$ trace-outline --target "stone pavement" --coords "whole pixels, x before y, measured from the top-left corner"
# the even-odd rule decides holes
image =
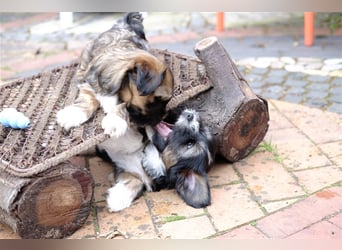
[[[316,30],[320,36],[315,40],[315,46],[307,48],[302,45],[301,28],[295,25],[287,26],[264,26],[233,28],[219,34],[214,33],[213,14],[183,13],[161,15],[152,13],[146,16],[146,31],[153,46],[193,55],[192,48],[197,41],[208,35],[217,35],[254,91],[268,99],[270,112],[270,128],[264,140],[250,156],[232,165],[219,158],[209,175],[212,194],[212,204],[204,209],[194,209],[184,204],[173,189],[152,193],[146,193],[129,208],[119,213],[108,213],[104,200],[109,184],[107,176],[111,171],[111,167],[96,157],[79,158],[92,172],[95,182],[95,195],[91,214],[84,226],[68,238],[162,238],[239,238],[260,239],[265,238],[342,239],[342,110],[341,106],[342,80],[342,66],[340,47],[342,40],[340,35],[328,36],[327,30]],[[25,22],[2,18],[1,65],[1,80],[8,81],[67,63],[78,56],[86,41],[103,27],[112,23],[112,16],[76,14],[76,24],[65,32],[58,31],[57,15],[51,14],[25,15]],[[19,238],[5,225],[0,224],[0,238]]]

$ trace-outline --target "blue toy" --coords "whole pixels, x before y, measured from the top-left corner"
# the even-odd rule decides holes
[[[4,108],[0,113],[0,122],[3,126],[12,128],[17,129],[25,129],[29,127],[30,123],[30,121],[28,117],[27,117],[22,113],[13,108]]]

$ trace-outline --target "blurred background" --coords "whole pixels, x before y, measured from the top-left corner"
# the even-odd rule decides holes
[[[146,35],[152,47],[169,50],[194,56],[193,50],[194,44],[204,38],[210,36],[217,36],[256,93],[271,98],[304,104],[335,112],[341,113],[342,87],[341,79],[342,75],[342,54],[341,50],[342,38],[342,13],[313,13],[311,28],[311,44],[307,45],[305,39],[306,14],[302,12],[229,12],[222,13],[212,12],[143,12]],[[123,13],[94,13],[65,12],[61,13],[0,13],[1,46],[0,71],[0,79],[4,82],[32,75],[44,70],[49,70],[55,67],[67,64],[78,57],[87,42],[110,28],[117,19],[122,17]]]

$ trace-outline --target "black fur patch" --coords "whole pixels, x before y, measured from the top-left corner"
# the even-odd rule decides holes
[[[146,108],[146,112],[142,112],[142,110],[138,107],[134,105],[129,105],[127,106],[127,110],[129,114],[130,119],[136,124],[141,127],[149,125],[151,126],[155,126],[157,124],[162,120],[166,113],[166,106],[168,102],[169,101],[164,101],[157,97],[156,97],[154,101],[154,102],[147,104]]]

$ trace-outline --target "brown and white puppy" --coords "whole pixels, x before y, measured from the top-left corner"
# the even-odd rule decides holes
[[[57,122],[67,130],[80,125],[89,119],[101,105],[106,115],[101,123],[105,133],[115,137],[123,135],[129,127],[129,122],[142,126],[155,125],[164,117],[166,105],[172,96],[173,86],[173,78],[171,72],[165,63],[157,58],[148,51],[149,47],[145,36],[141,13],[133,12],[127,14],[110,29],[88,44],[82,53],[79,66],[76,73],[76,79],[79,89],[79,95],[73,104],[64,108],[57,113]]]
[[[213,162],[215,153],[213,138],[208,128],[203,123],[199,115],[195,110],[189,109],[185,109],[180,115],[171,130],[166,125],[158,124],[157,129],[158,133],[154,133],[152,136],[153,145],[150,144],[146,146],[143,164],[145,171],[150,175],[153,180],[154,185],[157,190],[167,188],[175,188],[186,204],[196,208],[202,208],[208,206],[211,201],[210,191],[207,174]],[[165,165],[165,172],[161,171],[159,165]],[[161,160],[156,151],[156,147],[161,154]]]
[[[118,211],[129,206],[144,188],[148,191],[152,190],[151,178],[147,175],[142,166],[143,151],[146,141],[146,137],[143,132],[146,126],[154,126],[162,120],[166,113],[166,106],[173,94],[173,78],[171,72],[165,63],[151,54],[146,39],[142,23],[143,19],[140,13],[133,12],[125,15],[123,19],[118,21],[112,28],[87,45],[81,56],[76,78],[79,89],[79,95],[73,104],[64,108],[57,113],[57,122],[67,130],[80,125],[88,120],[101,105],[106,115],[101,122],[105,133],[112,137],[97,146],[98,152],[110,158],[116,173],[114,186],[108,190],[107,204],[110,211]]]

